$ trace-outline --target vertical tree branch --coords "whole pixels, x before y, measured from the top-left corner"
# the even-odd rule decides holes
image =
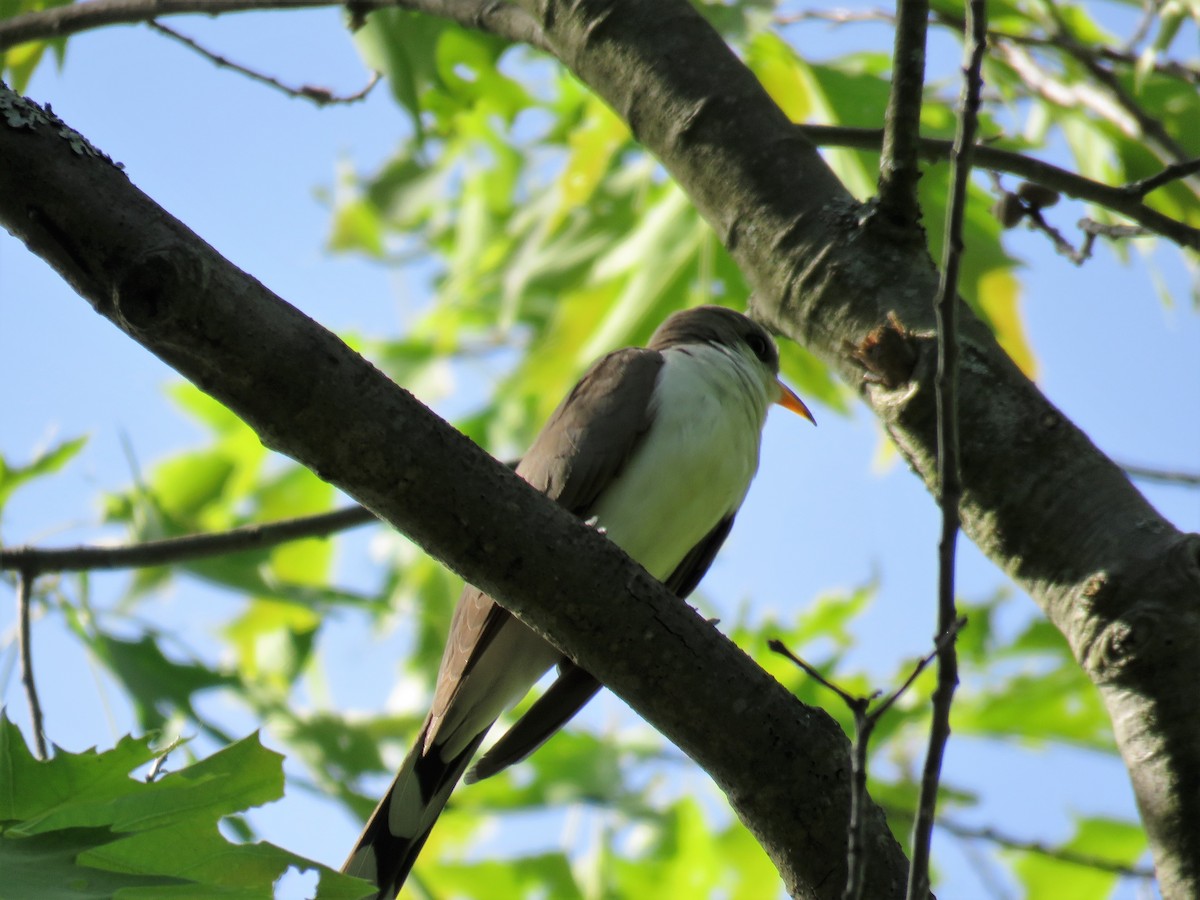
[[[34,750],[37,758],[43,760],[48,757],[44,732],[43,715],[38,696],[34,677],[31,646],[30,609],[33,584],[36,577],[35,569],[23,568],[18,573],[17,597],[18,615],[18,645],[21,679],[30,709],[31,724],[34,740]]]
[[[938,636],[954,629],[957,618],[955,599],[955,544],[960,526],[959,507],[962,493],[957,423],[958,312],[957,281],[963,247],[962,232],[982,84],[981,68],[986,46],[986,0],[970,0],[967,6],[967,30],[961,107],[951,163],[952,171],[940,281],[935,308],[938,342],[936,386],[938,470],[936,496],[943,516],[939,550],[938,605]],[[933,718],[913,835],[907,896],[910,900],[928,895],[930,847],[942,761],[949,736],[951,703],[958,679],[956,641],[952,639],[938,644],[938,678],[933,700]]]
[[[903,229],[910,229],[919,222],[920,212],[916,189],[921,175],[919,164],[920,120],[925,72],[925,52],[928,17],[928,0],[898,0],[893,59],[893,80],[886,111],[880,168],[878,208],[888,222]]]

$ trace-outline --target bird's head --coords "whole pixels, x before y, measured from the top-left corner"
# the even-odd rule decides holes
[[[728,308],[716,306],[700,306],[672,313],[655,331],[648,345],[650,349],[661,351],[693,345],[710,345],[728,354],[737,354],[757,372],[773,401],[816,424],[812,413],[799,397],[778,378],[779,356],[776,343],[763,326],[744,315]]]

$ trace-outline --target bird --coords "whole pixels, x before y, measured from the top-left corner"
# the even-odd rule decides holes
[[[614,350],[592,365],[552,414],[515,470],[526,481],[606,536],[682,599],[696,587],[725,540],[757,470],[762,431],[769,407],[776,403],[816,423],[807,406],[780,379],[777,344],[763,326],[739,312],[720,306],[699,306],[672,313],[657,329],[646,346]],[[600,683],[477,588],[466,585],[454,613],[429,712],[394,781],[374,811],[341,870],[377,884],[377,900],[395,899],[458,781],[476,782],[521,761],[551,736],[598,692]],[[559,674],[525,714],[467,771],[494,722],[555,666]]]

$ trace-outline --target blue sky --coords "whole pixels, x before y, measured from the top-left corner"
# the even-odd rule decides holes
[[[123,165],[134,183],[240,267],[334,330],[399,334],[423,301],[421,281],[370,262],[324,252],[330,212],[317,193],[334,189],[339,165],[368,171],[389,154],[409,122],[382,89],[360,105],[319,110],[226,72],[142,27],[122,27],[72,38],[63,72],[46,65],[27,90]],[[756,612],[789,616],[810,597],[880,579],[851,663],[881,677],[926,650],[932,630],[938,514],[921,484],[898,462],[878,468],[879,429],[861,407],[846,419],[817,407],[818,430],[784,413],[773,414],[766,431],[761,471],[727,547],[704,585],[705,595],[726,616],[753,596]],[[97,492],[129,483],[126,443],[143,466],[205,437],[167,402],[162,386],[178,377],[102,319],[15,239],[0,236],[0,452],[18,462],[52,439],[88,433],[92,442],[66,474],[16,496],[1,523],[4,543],[96,540]],[[1104,450],[1117,460],[1181,469],[1200,469],[1200,324],[1188,278],[1169,247],[1154,253],[1174,305],[1161,302],[1139,251],[1121,266],[1105,247],[1082,269],[1054,255],[1043,239],[1019,229],[1008,238],[1011,251],[1026,261],[1023,304],[1044,392]],[[1032,803],[1054,811],[1038,820],[1036,838],[1065,837],[1070,822],[1060,810],[1133,816],[1132,798],[1121,766],[1088,754],[1026,753],[1019,758],[972,741],[956,741],[947,758],[948,775],[975,783],[987,771],[983,823],[1025,834]],[[293,83],[315,83],[347,94],[361,87],[368,76],[333,11],[171,20],[221,52]],[[36,625],[38,672],[51,740],[72,750],[109,744],[133,725],[114,693],[98,690],[93,668],[55,621]],[[271,841],[336,865],[358,829],[344,814],[324,815],[314,829],[308,799],[296,793],[257,818]],[[346,664],[331,687],[338,701],[369,710],[388,701],[395,645],[352,646],[332,644],[331,655]],[[1151,502],[1180,528],[1200,531],[1200,492],[1144,484]],[[981,600],[1009,582],[964,540],[958,592]],[[363,541],[343,557],[338,576],[347,584],[369,587],[377,580]],[[162,601],[163,616],[191,623],[203,589],[187,584]],[[942,842],[943,863],[954,874],[946,896],[969,896],[977,890],[952,842]],[[812,26],[799,32],[801,53],[836,54],[845,33]],[[1,700],[22,725],[27,720],[17,680],[9,675]],[[1009,605],[1006,624],[1012,628],[1037,609],[1023,595]],[[97,604],[117,594],[120,576],[101,576],[93,583]],[[608,696],[593,714],[597,721],[621,720],[622,705]],[[0,598],[0,635],[10,635],[14,605]]]

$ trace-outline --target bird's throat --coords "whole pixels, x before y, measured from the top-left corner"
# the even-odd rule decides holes
[[[607,488],[591,512],[612,540],[658,579],[666,579],[690,551],[722,520],[738,510],[757,468],[762,427],[769,399],[760,379],[737,359],[711,347],[667,350],[652,401],[653,423],[622,471]]]

